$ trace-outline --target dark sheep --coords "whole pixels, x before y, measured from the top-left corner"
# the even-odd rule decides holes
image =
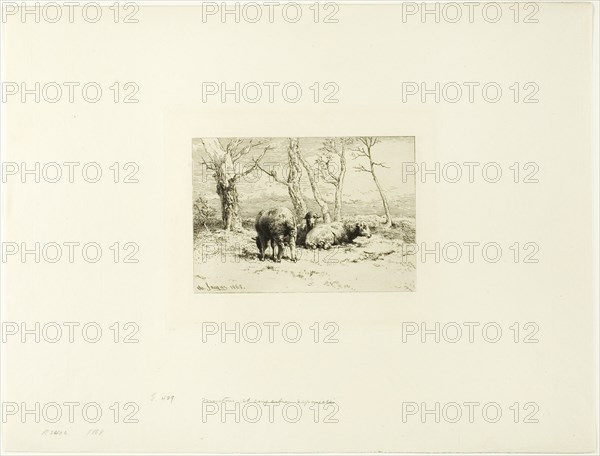
[[[306,246],[313,249],[318,248],[328,249],[332,246],[347,243],[351,243],[356,237],[361,236],[371,237],[371,232],[366,222],[334,222],[332,223],[316,225],[306,236]]]
[[[265,211],[261,211],[257,214],[255,226],[258,236],[256,240],[260,255],[260,260],[264,262],[265,256],[265,252],[270,243],[273,253],[273,261],[280,262],[284,252],[285,245],[289,244],[291,252],[291,259],[296,262],[296,250],[297,224],[296,219],[292,212],[287,208],[283,207],[279,207]]]
[[[316,224],[316,222],[320,217],[312,211],[306,212],[306,214],[302,223],[298,227],[297,234],[296,245],[301,246],[305,246],[306,235],[313,229]]]

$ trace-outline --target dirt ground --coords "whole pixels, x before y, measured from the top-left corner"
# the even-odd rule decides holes
[[[329,250],[314,250],[297,247],[298,262],[289,260],[289,248],[280,264],[275,262],[269,256],[263,261],[259,260],[252,220],[245,221],[243,232],[227,232],[215,227],[202,228],[194,241],[194,288],[196,293],[241,292],[339,292],[362,291],[416,291],[416,265],[414,255],[407,255],[403,245],[414,242],[415,228],[414,218],[394,219],[393,227],[386,229],[381,227],[382,219],[376,216],[351,218],[357,221],[368,221],[372,234],[371,238],[357,237],[352,244],[336,246]]]

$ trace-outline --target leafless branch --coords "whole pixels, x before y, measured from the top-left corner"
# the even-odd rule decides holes
[[[241,139],[235,138],[236,139],[232,139],[226,144],[225,148],[225,152],[231,156],[233,160],[233,158],[236,153],[238,148],[242,141]]]
[[[370,154],[369,149],[366,149],[362,147],[357,147],[350,150],[353,152],[353,158],[364,157],[370,159]]]
[[[385,168],[391,168],[385,164],[386,163],[380,162],[372,162],[372,165],[375,166],[379,166]]]
[[[339,156],[341,156],[341,151],[338,149],[335,138],[327,138],[323,143],[322,148],[321,146],[319,150],[321,150],[325,152],[329,155],[333,154]]]
[[[240,178],[241,177],[245,176],[253,172],[255,169],[260,168],[258,164],[262,159],[267,152],[273,148],[269,145],[269,146],[265,147],[261,155],[257,158],[253,158],[254,165],[247,170],[239,174]]]
[[[212,161],[208,163],[204,157],[202,157],[202,161],[204,165],[205,165],[208,170],[216,171],[216,167],[214,163]]]
[[[363,166],[362,164],[358,164],[360,165],[356,165],[354,168],[356,171],[363,172],[371,173],[371,171]]]
[[[330,166],[331,168],[331,156],[321,156],[317,158],[316,163],[317,164],[319,173],[325,183],[330,184],[336,186],[339,184],[339,176],[334,175],[331,171]]]
[[[270,176],[277,182],[285,185],[289,185],[287,181],[279,177],[276,170],[268,170],[264,168],[260,165],[260,161],[268,150],[272,149],[269,145],[261,155],[258,159],[253,159],[254,165],[251,170],[258,169]]]
[[[375,137],[359,137],[358,140],[360,142],[370,151],[370,147],[371,148],[376,144],[380,142],[379,138]]]
[[[243,142],[242,139],[237,138],[229,141],[225,148],[227,154],[229,154],[233,163],[237,162],[240,158],[246,155],[251,152],[255,148],[260,147],[265,145],[267,143],[264,141],[254,142],[251,139],[248,144],[244,147],[240,148]]]

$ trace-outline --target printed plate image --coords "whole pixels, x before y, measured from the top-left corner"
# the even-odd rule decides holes
[[[193,174],[193,209],[194,289],[195,293],[407,291],[416,291],[416,263],[409,245],[416,242],[416,192],[414,175],[403,171],[403,163],[415,163],[415,137],[218,138],[192,138]]]

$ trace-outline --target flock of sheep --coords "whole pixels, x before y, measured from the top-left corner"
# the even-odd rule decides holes
[[[261,210],[257,215],[255,225],[257,235],[256,242],[259,252],[260,261],[264,261],[267,248],[271,245],[273,261],[280,262],[286,246],[290,246],[290,260],[297,262],[296,245],[313,249],[320,248],[329,250],[332,246],[351,242],[358,236],[372,237],[369,227],[366,222],[337,222],[317,224],[318,216],[312,212],[308,212],[305,216],[303,223],[298,224],[295,216],[287,207],[279,207],[268,210]]]

